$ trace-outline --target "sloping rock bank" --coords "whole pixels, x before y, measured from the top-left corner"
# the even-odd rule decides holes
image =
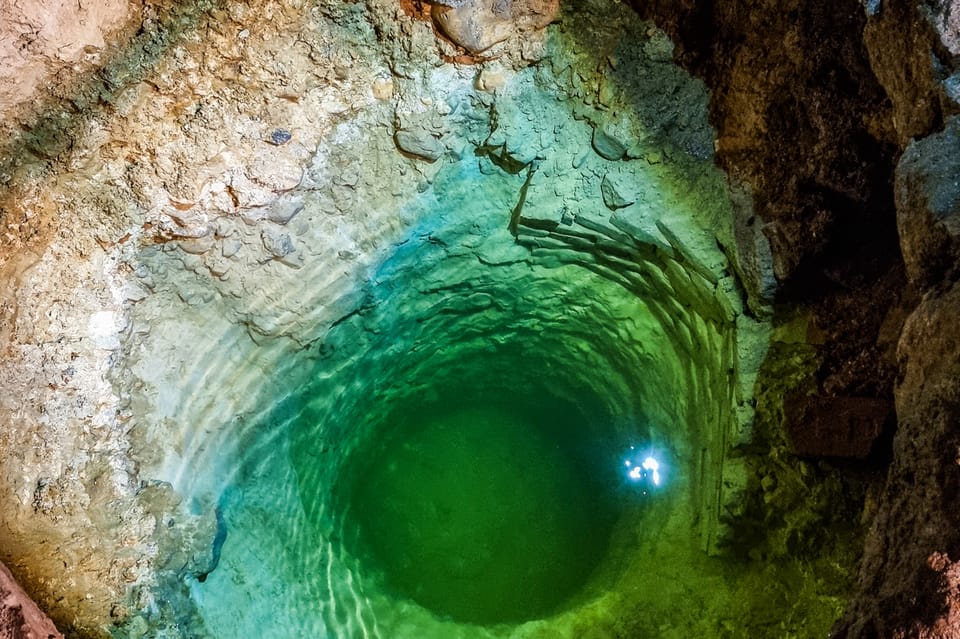
[[[954,2],[900,0],[832,3],[772,2],[711,4],[657,0],[634,5],[670,33],[678,44],[677,59],[712,88],[711,118],[718,130],[717,161],[753,193],[756,218],[748,220],[770,239],[779,291],[778,307],[808,307],[816,328],[806,338],[817,350],[814,397],[820,406],[856,398],[895,399],[897,423],[892,445],[876,442],[873,460],[893,459],[878,499],[868,499],[863,518],[870,521],[858,589],[835,633],[837,637],[957,636],[956,560],[960,558],[960,518],[956,507],[960,477],[960,349],[960,291],[957,284],[960,203],[958,122],[948,116],[957,112],[960,95],[958,5]],[[788,430],[804,428],[787,409],[784,419]]]
[[[0,637],[7,639],[62,639],[63,635],[59,633],[53,623],[37,606],[18,584],[6,566],[0,563]]]

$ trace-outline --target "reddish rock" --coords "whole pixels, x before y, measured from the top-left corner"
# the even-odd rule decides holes
[[[874,443],[883,431],[885,425],[892,415],[893,403],[887,400],[855,397],[830,397],[792,396],[785,400],[786,429],[792,453],[801,455],[863,459],[869,456]]]
[[[63,639],[63,635],[58,631],[52,622],[23,590],[8,569],[0,562],[0,639]]]

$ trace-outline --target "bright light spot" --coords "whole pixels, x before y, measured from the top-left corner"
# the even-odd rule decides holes
[[[122,327],[119,322],[117,314],[113,311],[100,311],[95,313],[89,318],[88,325],[88,330],[95,346],[102,349],[110,350],[114,350],[120,347],[119,336],[119,331]]]
[[[661,483],[661,473],[663,466],[657,458],[649,454],[649,450],[641,453],[635,446],[630,446],[630,450],[627,454],[623,461],[624,466],[627,470],[626,474],[628,479],[632,482],[643,483],[648,487],[652,486],[659,487]]]
[[[646,470],[652,471],[652,480],[655,485],[659,485],[660,479],[658,470],[659,468],[659,464],[656,459],[652,457],[648,457],[643,461],[642,468]]]

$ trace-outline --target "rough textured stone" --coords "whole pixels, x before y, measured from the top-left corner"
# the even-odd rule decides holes
[[[893,405],[890,401],[866,398],[794,396],[787,397],[784,408],[786,432],[793,454],[826,457],[864,459],[869,456],[877,439],[891,422],[893,415]]]
[[[605,159],[613,161],[621,160],[625,155],[627,151],[627,144],[602,126],[597,126],[594,130],[592,140],[592,145],[597,154]]]
[[[943,131],[912,143],[908,146],[897,167],[896,180],[897,217],[903,255],[910,278],[921,288],[927,288],[944,280],[954,279],[960,267],[960,151],[960,117],[948,121]]]
[[[404,152],[429,162],[434,162],[440,158],[446,149],[436,137],[425,131],[398,130],[394,136],[398,148]]]
[[[4,639],[63,639],[63,635],[59,632],[52,622],[37,606],[16,581],[7,567],[0,562],[0,636]]]
[[[938,81],[944,70],[938,68],[934,29],[929,20],[922,18],[918,9],[927,3],[905,0],[883,1],[880,8],[870,16],[865,27],[863,37],[874,73],[890,99],[891,111],[888,126],[893,130],[886,133],[902,147],[912,138],[924,135],[939,126],[945,106],[943,91]],[[945,6],[953,3],[943,2]]]
[[[888,309],[905,302],[892,193],[892,174],[899,147],[887,91],[872,69],[870,50],[862,35],[868,21],[859,0],[814,5],[796,0],[785,3],[734,1],[715,7],[700,3],[657,0],[633,3],[641,15],[654,19],[676,42],[675,58],[712,88],[711,121],[717,126],[716,159],[735,181],[749,185],[751,200],[736,228],[742,247],[755,247],[752,282],[769,297],[771,278],[763,263],[771,262],[781,303],[812,304],[829,343],[824,345],[818,378],[824,381],[826,394],[891,397],[895,364],[875,346]],[[917,8],[905,0],[904,19],[894,21],[883,47],[900,48],[903,29],[924,20]],[[884,1],[879,14],[892,10],[892,4]]]
[[[452,41],[473,54],[479,54],[517,34],[526,31],[544,29],[555,17],[559,7],[559,0],[468,0],[464,1],[436,3],[432,10],[432,16],[439,29]]]
[[[960,547],[960,513],[955,506],[960,495],[960,409],[960,337],[957,333],[957,318],[960,314],[960,284],[955,284],[946,291],[926,297],[907,320],[898,348],[904,376],[896,391],[898,429],[894,439],[894,457],[874,521],[866,542],[859,583],[860,596],[855,597],[836,636],[848,639],[892,636],[919,637],[919,627],[931,624],[955,600],[928,560],[936,553],[944,553],[952,559]]]
[[[433,18],[441,31],[455,43],[471,53],[480,53],[514,35],[514,27],[510,2],[501,0],[473,0],[456,7],[437,5],[432,12]]]
[[[39,0],[31,2],[4,3],[0,8],[0,115],[9,116],[12,107],[29,103],[37,98],[35,92],[45,93],[53,88],[48,86],[57,71],[76,65],[74,71],[101,63],[106,53],[107,42],[131,15],[132,6],[122,0],[112,0],[89,4],[65,2],[58,0]]]
[[[614,210],[624,208],[634,203],[635,199],[629,192],[629,186],[625,184],[614,174],[606,173],[603,178],[600,185],[602,198],[607,208]]]
[[[774,272],[773,259],[769,241],[763,230],[763,223],[755,214],[751,187],[745,184],[737,182],[731,184],[731,200],[733,215],[734,242],[737,248],[737,258],[733,263],[747,292],[749,306],[754,312],[762,315],[774,300],[777,289],[777,280]]]

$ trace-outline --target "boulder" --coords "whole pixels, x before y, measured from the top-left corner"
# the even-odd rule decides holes
[[[604,175],[601,184],[601,194],[605,205],[611,210],[615,210],[627,207],[635,202],[636,198],[632,197],[627,186],[619,179],[617,175],[608,173]]]
[[[559,8],[559,0],[440,0],[433,4],[431,14],[438,29],[453,42],[472,54],[480,54],[517,33],[545,28],[555,17]]]
[[[398,130],[395,135],[395,141],[398,148],[403,152],[432,163],[439,159],[443,154],[445,149],[439,140],[427,132],[422,130],[415,131],[407,130]]]
[[[480,53],[509,38],[514,32],[511,8],[512,3],[499,0],[478,0],[455,7],[435,5],[432,11],[432,16],[437,26],[451,41],[474,54]]]
[[[612,161],[621,160],[625,155],[627,151],[627,145],[610,131],[607,127],[597,126],[594,130],[592,141],[593,147],[597,154],[606,159]]]
[[[943,131],[910,143],[897,166],[895,186],[898,228],[902,253],[910,279],[922,289],[928,288],[956,274],[960,260],[960,153],[960,118],[955,117],[948,120]]]

